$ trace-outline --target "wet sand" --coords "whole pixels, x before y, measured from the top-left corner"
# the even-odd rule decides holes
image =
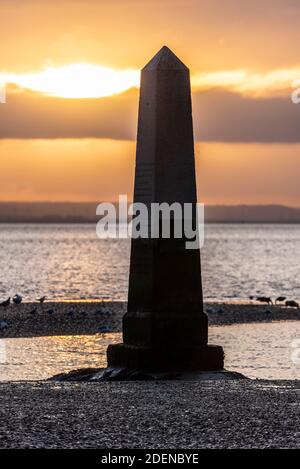
[[[0,416],[2,423],[0,427],[0,448],[104,448],[108,449],[123,448],[161,449],[183,448],[190,449],[213,448],[300,448],[299,433],[300,382],[236,380],[238,381],[170,382],[58,383],[44,382],[0,383]]]
[[[7,324],[7,330],[0,330],[0,338],[27,337],[64,335],[91,335],[99,332],[100,328],[106,326],[110,332],[120,332],[122,325],[122,318],[126,311],[127,306],[125,302],[51,302],[41,305],[34,303],[24,303],[18,306],[12,305],[6,309],[0,308],[0,329],[2,321]],[[210,325],[228,325],[245,323],[296,320],[300,320],[300,310],[278,306],[272,306],[257,304],[235,303],[206,303],[205,308]]]

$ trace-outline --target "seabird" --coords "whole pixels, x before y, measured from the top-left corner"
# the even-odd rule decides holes
[[[0,302],[0,306],[5,307],[9,306],[11,301],[11,300],[10,296],[9,298],[1,303]]]
[[[300,308],[299,303],[293,300],[289,300],[285,302],[285,306],[288,307],[296,307],[298,309]]]
[[[23,299],[21,295],[17,294],[13,297],[13,303],[17,305],[21,304]]]
[[[42,304],[45,302],[46,298],[46,296],[44,296],[39,298],[38,297],[37,301]]]
[[[262,303],[266,303],[270,305],[271,303],[273,306],[273,302],[271,298],[270,297],[266,297],[262,296],[261,297],[257,297],[257,301]]]
[[[107,333],[111,332],[111,328],[108,326],[101,326],[98,331],[100,332],[98,333]]]

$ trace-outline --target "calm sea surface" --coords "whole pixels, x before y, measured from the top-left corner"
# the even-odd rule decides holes
[[[94,299],[126,300],[130,245],[129,240],[98,240],[93,225],[0,225],[0,297],[4,298],[19,292],[27,300],[33,300],[38,295],[46,294],[49,299]],[[205,245],[202,251],[203,282],[205,298],[211,300],[245,300],[250,295],[261,294],[274,296],[281,294],[300,300],[300,225],[207,225]],[[226,368],[239,371],[253,378],[300,379],[300,322],[281,322],[264,324],[248,324],[210,328],[210,343],[223,344],[226,354]],[[120,341],[120,334],[90,336],[26,338],[0,340],[0,380],[43,379],[60,372],[87,366],[106,366],[105,351],[108,343]]]
[[[97,299],[126,300],[130,249],[130,240],[100,240],[96,237],[94,225],[33,225],[1,225],[0,226],[0,298],[20,293],[28,300],[35,299],[37,295],[46,295],[51,299]],[[240,300],[247,299],[249,295],[260,294],[274,296],[280,294],[300,300],[300,225],[214,225],[206,225],[205,243],[202,253],[203,282],[205,298],[209,300]]]

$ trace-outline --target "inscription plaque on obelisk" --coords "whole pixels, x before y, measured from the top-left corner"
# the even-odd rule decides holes
[[[108,349],[108,366],[156,372],[203,370],[223,370],[223,350],[220,346],[208,346],[208,322],[203,310],[203,300],[199,249],[186,249],[186,239],[164,238],[160,235],[157,239],[149,238],[132,238],[128,302],[128,310],[123,319],[123,344],[111,345]],[[167,47],[163,47],[142,70],[139,110],[134,198],[134,203],[144,203],[150,208],[150,203],[178,203],[182,206],[187,203],[193,206],[193,223],[196,227],[196,206],[197,200],[190,81],[189,70]]]

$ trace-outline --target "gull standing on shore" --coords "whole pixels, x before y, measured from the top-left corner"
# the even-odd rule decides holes
[[[294,307],[298,309],[300,309],[299,303],[293,300],[289,300],[285,302],[285,306],[288,307]]]
[[[286,300],[286,297],[284,296],[280,296],[275,300],[275,304],[279,303],[277,302],[282,302]]]
[[[0,302],[0,306],[4,307],[5,308],[9,306],[11,301],[11,297],[9,297],[9,298],[1,303]]]
[[[257,297],[257,301],[263,303],[267,303],[268,305],[272,304],[273,306],[273,302],[271,298],[270,297],[266,297],[262,296],[261,297]]]
[[[45,302],[46,298],[46,296],[43,296],[37,299],[37,301],[41,304],[43,304]]]
[[[23,299],[21,295],[17,294],[13,297],[13,303],[17,305],[21,304]]]

